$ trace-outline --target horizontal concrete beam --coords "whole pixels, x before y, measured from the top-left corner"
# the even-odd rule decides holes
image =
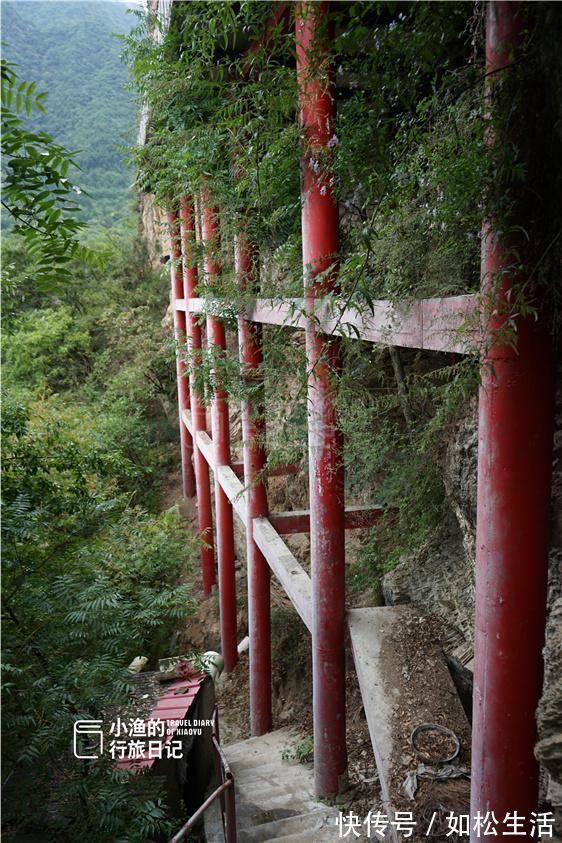
[[[302,470],[302,466],[299,462],[292,464],[285,464],[270,468],[266,468],[267,477],[271,477],[293,475],[298,473]],[[244,478],[244,464],[240,462],[231,463],[231,467],[237,477]]]
[[[212,439],[206,432],[200,431],[193,433],[191,421],[191,413],[186,409],[182,413],[182,421],[192,434],[193,442],[202,454],[211,469],[215,473],[221,487],[227,496],[234,509],[241,519],[245,526],[247,522],[245,494],[243,485],[230,465],[216,466]]]
[[[341,335],[379,344],[463,354],[469,353],[479,345],[481,336],[478,315],[478,299],[474,294],[440,298],[422,299],[406,303],[396,303],[386,300],[375,301],[371,312],[360,311],[353,307],[348,307],[340,300],[320,301],[312,316],[316,320],[318,329],[322,333]],[[297,298],[284,300],[258,299],[246,314],[249,319],[259,323],[301,329],[306,327],[308,315],[304,310],[304,299]],[[189,299],[188,310],[194,313],[204,313],[204,299]],[[186,310],[186,301],[178,298],[175,308]]]
[[[308,509],[282,512],[270,512],[269,520],[279,534],[284,535],[310,532],[310,513]],[[387,508],[382,506],[351,506],[346,508],[345,515],[345,529],[358,529],[373,526],[382,516],[386,512],[391,511]]]
[[[214,470],[215,466],[214,451],[211,437],[206,432],[200,431],[193,437],[196,442],[199,449],[205,458],[210,467]]]
[[[223,465],[215,468],[215,474],[219,483],[229,500],[238,516],[239,516],[245,526],[247,526],[247,511],[244,487],[242,483],[229,466]]]
[[[267,518],[253,518],[253,533],[255,541],[268,563],[271,569],[276,575],[306,626],[311,630],[312,618],[312,592],[310,578],[296,559]],[[242,483],[230,466],[216,466],[212,441],[207,433],[199,431],[193,437],[194,445],[200,450],[242,522],[247,528],[247,512],[245,490]],[[192,433],[190,412],[184,409],[181,420]]]
[[[301,463],[287,463],[267,469],[266,473],[268,477],[292,475],[299,473],[302,469]],[[211,437],[205,432],[199,432],[201,450],[210,467],[214,470],[215,466]],[[244,479],[244,466],[243,462],[234,462],[230,466],[236,477]],[[184,424],[193,437],[193,433],[190,410],[184,410],[182,414],[182,420]]]

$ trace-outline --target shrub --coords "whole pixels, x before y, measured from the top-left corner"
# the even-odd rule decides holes
[[[89,372],[91,357],[90,339],[87,332],[78,328],[72,315],[66,306],[55,309],[48,308],[24,314],[16,320],[13,331],[5,336],[4,349],[7,375],[9,380],[18,380],[33,386],[54,390],[67,389],[80,383]]]

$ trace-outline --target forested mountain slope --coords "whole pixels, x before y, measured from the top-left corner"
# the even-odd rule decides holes
[[[2,2],[2,37],[5,57],[17,63],[20,78],[37,82],[37,90],[48,90],[47,115],[34,114],[31,125],[49,132],[59,142],[74,150],[80,150],[78,161],[83,171],[73,178],[91,197],[81,196],[85,219],[97,219],[107,225],[119,221],[127,213],[131,199],[132,170],[123,166],[123,146],[134,142],[136,118],[133,96],[126,88],[127,71],[120,60],[121,43],[112,33],[125,34],[131,27],[135,18],[127,12],[127,4],[111,2],[39,2]]]

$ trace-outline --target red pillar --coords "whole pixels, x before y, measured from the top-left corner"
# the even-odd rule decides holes
[[[253,539],[252,518],[268,515],[267,491],[263,479],[256,481],[266,464],[264,407],[261,401],[246,400],[242,400],[242,416],[244,479],[246,488],[247,520],[246,538],[248,579],[248,605],[250,648],[250,719],[252,735],[260,735],[270,730],[272,721],[271,698],[270,593],[270,572],[269,565]],[[238,321],[240,356],[243,377],[252,384],[263,383],[260,368],[262,361],[262,327],[240,316]],[[243,234],[235,237],[235,265],[238,282],[242,289],[253,286],[254,254],[251,246]]]
[[[230,465],[231,458],[230,451],[229,413],[226,393],[217,381],[211,407],[212,434],[215,462],[215,482],[216,536],[218,564],[221,646],[226,672],[232,671],[238,660],[237,645],[236,589],[235,579],[233,523],[232,507],[218,480],[218,466]],[[205,248],[205,277],[210,281],[216,280],[220,275],[220,268],[213,255],[219,237],[218,210],[209,203],[207,197],[203,195],[201,199],[201,228],[202,238]],[[213,316],[208,315],[206,322],[209,348],[217,355],[222,355],[226,347],[226,336],[223,324]]]
[[[181,267],[181,253],[179,229],[177,212],[169,212],[167,215],[170,231],[171,253],[170,258],[171,298],[173,313],[174,335],[176,346],[176,367],[178,398],[183,493],[185,497],[192,497],[195,493],[195,480],[193,466],[191,461],[193,449],[192,438],[182,419],[182,411],[189,406],[189,391],[187,374],[183,357],[183,353],[185,349],[186,325],[185,314],[177,310],[175,304],[177,299],[183,297],[183,287]]]
[[[553,415],[553,367],[548,328],[543,317],[516,319],[516,350],[495,339],[509,309],[511,285],[522,282],[508,268],[516,263],[505,237],[490,224],[484,227],[482,258],[483,290],[494,297],[488,329],[493,344],[485,356],[479,400],[479,430],[474,695],[471,804],[472,820],[478,812],[493,811],[500,825],[508,812],[528,817],[538,807],[538,767],[533,751],[537,739],[535,713],[542,686],[542,651],[544,636],[548,553]],[[516,2],[490,2],[487,8],[487,70],[498,70],[511,62],[510,50],[521,38]],[[498,827],[498,837],[509,837]],[[474,830],[470,840],[480,839]]]
[[[311,563],[313,598],[313,696],[315,785],[318,796],[334,796],[347,787],[347,764],[345,730],[345,560],[344,537],[344,482],[342,462],[342,438],[337,426],[332,374],[339,368],[339,342],[318,334],[314,318],[309,318],[306,330],[306,346],[308,366],[308,403]],[[310,313],[316,300],[334,287],[333,279],[324,274],[337,260],[339,244],[338,210],[329,175],[320,165],[333,133],[333,120],[335,115],[334,84],[331,68],[326,71],[329,32],[326,26],[329,3],[298,2],[296,19],[296,43],[300,114],[305,147],[302,163],[302,230],[305,285],[305,306]],[[319,78],[316,68],[320,59],[323,65],[323,78]],[[321,280],[315,279],[322,272]]]
[[[197,446],[196,436],[198,431],[206,431],[206,417],[204,404],[194,387],[192,377],[189,381],[189,391],[193,436],[193,449],[197,498],[198,525],[202,541],[200,553],[204,595],[209,596],[216,581],[215,572],[213,529],[209,470],[206,460]],[[196,297],[197,277],[198,273],[194,257],[195,221],[192,201],[187,197],[182,197],[180,213],[181,238],[183,257],[183,294],[186,304],[185,319],[188,349],[192,371],[200,364],[202,344],[202,331],[196,317],[188,308],[189,300]]]

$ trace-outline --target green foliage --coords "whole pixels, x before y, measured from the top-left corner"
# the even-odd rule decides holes
[[[470,39],[472,7],[437,3],[403,7],[381,6],[377,13],[372,4],[355,3],[337,15],[339,26],[335,47],[340,63],[338,71],[345,81],[338,107],[335,170],[344,210],[345,255],[341,271],[342,286],[361,307],[379,298],[397,299],[465,292],[478,286],[479,232],[488,162],[484,140],[485,123],[481,107],[481,55],[474,55]]]
[[[314,750],[313,736],[309,735],[293,747],[282,750],[281,756],[283,760],[296,760],[300,763],[305,764],[312,762],[313,758],[313,748]]]
[[[242,72],[243,57],[236,51],[238,32],[243,32],[245,42],[258,35],[268,14],[267,4],[245,2],[237,6],[231,3],[211,4],[199,1],[181,5],[161,46],[149,37],[153,20],[138,13],[139,25],[125,41],[125,56],[129,61],[141,100],[147,103],[150,115],[147,144],[136,151],[140,184],[148,188],[163,203],[172,201],[184,192],[199,191],[201,173],[208,173],[213,196],[224,210],[221,222],[226,231],[234,231],[238,214],[250,207],[255,211],[249,220],[249,236],[265,245],[281,245],[298,227],[300,204],[298,196],[298,129],[294,121],[296,89],[294,71],[286,64],[292,53],[292,42],[283,35],[279,26],[270,34],[270,43],[275,45],[275,58],[271,61],[262,49],[254,53],[249,67]],[[234,80],[229,83],[231,96],[224,98],[224,79]]]
[[[450,360],[444,367],[439,355],[428,355],[415,351],[402,351],[401,355],[406,373],[405,390],[409,422],[404,419],[404,398],[396,388],[396,378],[387,349],[373,349],[369,359],[354,342],[346,348],[347,365],[354,374],[342,377],[338,398],[338,416],[344,435],[344,457],[348,493],[361,499],[367,489],[375,488],[376,502],[391,508],[359,548],[358,563],[348,571],[350,588],[354,593],[373,588],[377,593],[382,575],[395,566],[402,556],[420,548],[442,521],[447,507],[440,462],[443,446],[443,432],[452,419],[463,414],[479,380],[479,361],[472,357]]]
[[[87,333],[76,328],[72,315],[67,308],[62,307],[57,309],[43,309],[38,313],[27,313],[16,322],[6,339],[4,349],[8,377],[27,381],[30,385],[50,388],[54,390],[77,385],[89,369],[90,339]]]
[[[33,121],[33,109],[43,111],[44,94],[38,94],[34,83],[19,82],[12,64],[2,61],[3,136],[3,205],[15,220],[3,242],[4,370],[2,492],[3,579],[2,602],[4,677],[3,758],[8,777],[3,824],[7,835],[38,831],[46,840],[74,841],[88,828],[88,838],[103,843],[160,839],[170,835],[171,827],[160,784],[149,777],[115,773],[109,756],[94,762],[76,759],[71,752],[74,721],[78,719],[106,719],[115,705],[125,711],[131,704],[131,687],[126,666],[135,656],[145,652],[153,666],[166,651],[170,637],[194,606],[184,581],[197,549],[176,512],[158,513],[160,484],[170,464],[170,440],[176,434],[166,415],[174,394],[172,352],[162,339],[160,322],[166,287],[145,268],[144,256],[127,230],[86,231],[74,198],[80,191],[68,179],[76,158]]]
[[[67,284],[38,295],[26,250],[14,235],[6,239],[3,287],[7,292],[4,332],[3,462],[2,466],[4,571],[2,599],[4,658],[4,765],[11,777],[5,808],[5,831],[36,828],[49,839],[74,841],[87,822],[89,839],[103,842],[152,840],[171,831],[159,785],[148,777],[117,775],[106,762],[78,761],[69,750],[76,717],[105,719],[112,705],[127,706],[131,696],[125,666],[138,654],[148,655],[152,665],[166,653],[171,634],[193,608],[193,600],[183,582],[198,548],[175,512],[158,513],[159,487],[175,453],[175,429],[165,414],[174,407],[173,349],[165,347],[160,322],[168,284],[145,270],[143,253],[131,245],[131,232],[98,235],[90,231],[91,245],[107,257],[103,275],[95,267],[72,261]]]
[[[46,132],[71,150],[79,150],[76,159],[80,166],[79,178],[74,176],[83,192],[79,197],[74,196],[80,206],[80,219],[114,226],[130,214],[132,172],[122,163],[124,147],[134,138],[135,122],[133,98],[127,88],[126,71],[119,59],[119,42],[114,35],[128,32],[131,21],[126,4],[105,2],[88,2],[26,3],[6,2],[1,5],[5,57],[18,63],[22,78],[35,80],[39,89],[49,91],[47,114],[31,113],[29,127],[36,133]]]
[[[516,346],[519,319],[536,313],[537,275],[551,279],[539,291],[559,300],[556,261],[560,256],[560,167],[554,175],[550,162],[560,159],[560,82],[549,79],[542,48],[553,58],[560,24],[546,4],[524,5],[526,32],[520,60],[492,81],[485,77],[482,8],[468,4],[331,3],[332,55],[336,75],[337,118],[328,150],[318,151],[318,163],[329,172],[339,200],[341,227],[340,260],[333,268],[337,290],[329,294],[338,314],[344,304],[367,314],[379,299],[397,302],[475,292],[479,289],[482,220],[492,219],[515,246],[506,273],[513,285],[501,340]],[[290,299],[302,296],[303,276],[300,230],[299,160],[305,150],[298,114],[295,65],[294,10],[269,33],[266,46],[260,38],[269,4],[194,2],[174,5],[170,28],[158,42],[151,39],[152,17],[139,14],[139,24],[126,41],[126,53],[139,95],[149,110],[146,145],[135,150],[140,182],[164,208],[173,208],[182,194],[205,195],[220,208],[220,236],[196,253],[199,267],[209,255],[221,265],[221,276],[210,279],[201,272],[199,288],[227,327],[254,296]],[[398,506],[398,518],[380,528],[364,553],[372,580],[424,540],[442,519],[445,495],[435,456],[448,419],[462,411],[478,382],[478,365],[472,358],[461,364],[456,356],[401,351],[403,377],[393,371],[386,351],[345,340],[342,370],[330,373],[338,399],[339,423],[344,433],[348,494]],[[264,330],[264,388],[270,460],[303,456],[306,439],[306,386],[303,342],[287,330]],[[256,386],[241,379],[235,354],[203,358],[195,384],[208,401],[218,380],[233,396],[259,398]],[[242,231],[259,249],[253,289],[239,291],[233,261],[232,236]],[[536,244],[526,245],[527,230],[541,231]],[[532,115],[537,93],[541,90],[537,129]],[[506,278],[490,278],[493,293]],[[480,304],[484,316],[488,315],[492,297]],[[322,76],[320,56],[313,73]]]
[[[5,578],[4,597],[7,693],[5,714],[7,761],[17,792],[9,822],[18,828],[37,794],[44,808],[41,823],[55,840],[74,840],[86,826],[91,840],[143,840],[165,830],[163,806],[144,779],[121,781],[109,770],[67,758],[68,737],[76,714],[94,716],[127,693],[123,665],[142,648],[153,658],[191,601],[179,583],[187,563],[183,530],[173,514],[154,514],[158,483],[166,466],[173,408],[173,348],[162,343],[158,322],[165,295],[163,281],[145,275],[142,260],[116,231],[100,245],[111,261],[111,273],[77,263],[79,226],[66,173],[75,158],[36,126],[24,128],[21,114],[43,104],[32,85],[17,82],[11,65],[5,69],[8,201],[20,216],[14,230],[28,239],[28,251],[8,243],[5,263],[7,395],[4,411]],[[318,161],[329,170],[340,202],[342,239],[335,300],[368,312],[378,298],[398,300],[472,292],[479,286],[480,221],[487,216],[520,239],[533,235],[527,266],[515,247],[510,272],[547,282],[560,252],[560,173],[548,180],[559,144],[560,107],[541,55],[552,55],[558,31],[548,3],[524,7],[527,29],[523,60],[491,84],[485,100],[480,13],[468,4],[350,3],[332,5],[338,117],[329,150]],[[235,314],[256,295],[288,299],[302,295],[299,165],[303,147],[297,107],[294,20],[273,26],[266,44],[248,54],[247,47],[263,30],[270,4],[197,1],[173,4],[170,30],[158,41],[150,37],[158,21],[144,12],[123,44],[141,104],[148,107],[147,144],[133,150],[140,185],[168,209],[183,195],[206,193],[220,208],[220,237],[196,254],[197,264],[210,255],[221,264],[222,274],[213,284],[201,273],[200,292],[212,301],[209,310],[233,328]],[[348,497],[394,505],[398,511],[371,534],[354,576],[356,587],[375,586],[381,574],[422,543],[441,521],[445,503],[437,456],[447,420],[462,411],[478,380],[478,363],[451,355],[401,351],[402,375],[383,349],[343,340],[343,367],[330,373],[337,396],[338,423],[344,434]],[[305,451],[307,400],[304,337],[276,328],[264,329],[263,387],[241,376],[234,346],[224,355],[204,354],[196,385],[208,402],[218,381],[236,398],[265,399],[270,463],[295,460]],[[252,290],[238,291],[231,238],[242,230],[261,250]],[[519,284],[507,305],[512,343],[516,343],[517,319],[536,309],[534,285]],[[115,161],[94,155],[86,163],[108,209]],[[69,41],[91,59],[93,4],[80,4],[86,26]],[[112,98],[107,96],[88,125],[109,125],[113,141],[118,130],[111,120]],[[46,293],[37,295],[37,271],[67,280],[61,291],[40,275]],[[64,4],[44,4],[55,31],[65,14]],[[92,132],[81,125],[82,138],[61,134],[71,148],[86,146]],[[87,83],[106,91],[103,75]],[[86,111],[93,92],[79,95]],[[515,113],[532,131],[513,125]],[[68,120],[56,106],[54,120]]]
[[[156,655],[177,622],[188,614],[193,603],[185,587],[179,584],[194,546],[189,547],[179,516],[168,513],[158,515],[131,508],[115,482],[127,459],[114,445],[113,452],[71,435],[55,409],[44,402],[38,414],[36,406],[23,404],[10,395],[4,397],[3,432],[3,534],[4,568],[2,602],[4,625],[4,760],[18,787],[18,796],[10,800],[9,821],[16,824],[29,817],[29,793],[42,814],[30,817],[58,840],[72,840],[86,819],[91,840],[152,840],[152,831],[138,829],[148,821],[163,829],[165,817],[160,806],[155,815],[127,797],[127,793],[155,792],[154,785],[118,782],[106,764],[99,767],[72,758],[68,752],[74,718],[101,718],[111,704],[126,702],[128,689],[124,667],[140,652]],[[56,766],[61,774],[55,782],[49,772]]]
[[[75,259],[94,262],[95,255],[80,243],[78,236],[84,225],[77,217],[80,209],[74,202],[75,192],[81,192],[68,178],[69,169],[76,164],[73,153],[53,141],[52,137],[44,132],[34,132],[25,127],[20,116],[23,110],[28,117],[33,108],[43,111],[44,93],[36,94],[36,84],[18,80],[14,64],[1,59],[2,107],[1,146],[3,159],[2,182],[2,206],[12,218],[14,232],[25,239],[28,254],[34,263],[36,289],[47,288],[60,281],[68,280],[70,275],[69,262]]]
[[[330,150],[321,164],[330,168],[340,202],[343,244],[336,278],[345,303],[367,311],[378,298],[396,300],[471,292],[479,287],[480,229],[492,157],[484,138],[487,124],[482,106],[482,53],[474,51],[473,40],[478,23],[471,7],[446,4],[396,6],[392,4],[352,3],[333,6],[333,56],[337,71],[337,120]],[[202,185],[220,208],[220,238],[206,249],[221,263],[220,279],[200,281],[200,288],[228,328],[233,311],[246,306],[252,294],[284,298],[302,295],[299,170],[302,142],[296,105],[294,19],[273,29],[267,45],[246,53],[246,47],[262,29],[266,4],[194,2],[175,7],[169,32],[156,44],[150,36],[154,20],[139,13],[139,26],[126,41],[126,52],[140,96],[149,105],[148,143],[136,151],[140,182],[164,207],[171,207],[184,192],[199,195]],[[390,520],[364,551],[373,582],[406,548],[418,546],[441,519],[444,491],[433,457],[441,429],[474,388],[472,360],[464,367],[446,355],[419,363],[415,354],[406,356],[406,390],[414,421],[406,425],[397,384],[385,352],[346,340],[343,371],[332,373],[338,397],[339,423],[344,433],[348,494],[399,506],[398,524]],[[302,338],[290,336],[285,329],[264,330],[263,393],[267,415],[269,460],[274,463],[302,458],[306,448],[306,370]],[[259,398],[255,383],[241,380],[235,356],[204,356],[197,369],[196,387],[208,400],[219,381],[234,397]],[[251,241],[259,245],[259,276],[251,293],[238,291],[233,263],[232,238],[242,227]]]

